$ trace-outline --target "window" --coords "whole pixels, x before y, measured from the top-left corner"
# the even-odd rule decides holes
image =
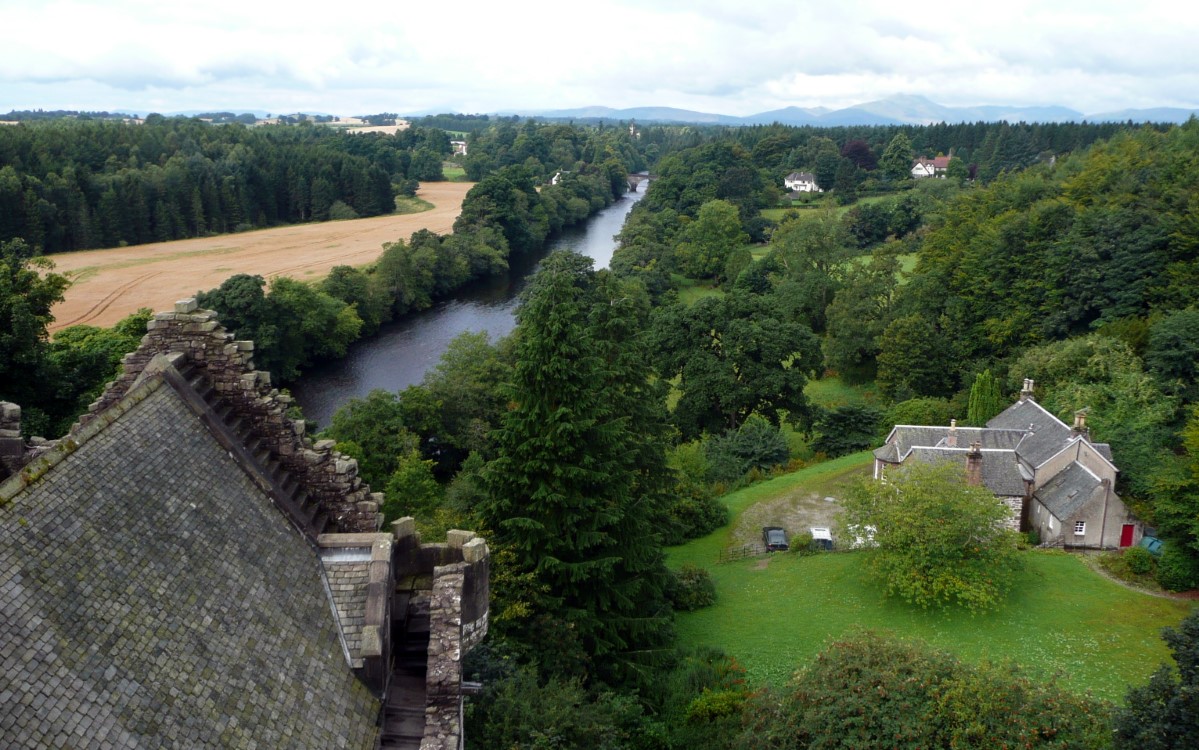
[[[1085,521],[1076,521],[1074,528],[1074,535],[1085,535],[1086,529],[1086,525]]]

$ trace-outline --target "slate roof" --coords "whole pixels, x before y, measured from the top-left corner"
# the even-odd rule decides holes
[[[0,734],[6,747],[41,748],[68,745],[102,748],[174,747],[372,748],[380,705],[349,669],[315,551],[246,476],[169,386],[152,377],[103,415],[116,418],[89,439],[63,443],[60,462],[0,506]],[[12,480],[0,489],[0,497],[11,497]]]
[[[994,428],[1023,430],[1029,432],[1016,448],[1018,454],[1033,467],[1039,466],[1046,460],[1059,453],[1073,436],[1072,429],[1032,399],[1025,399],[1017,402],[987,423],[987,427]]]
[[[982,464],[982,483],[993,495],[1007,497],[1023,497],[1025,493],[1025,484],[1020,472],[1015,453],[1010,450],[984,450]],[[929,448],[917,447],[912,450],[911,457],[919,461],[929,463],[943,463],[950,462],[960,465],[965,471],[968,448]]]
[[[944,446],[949,435],[950,428],[946,426],[928,426],[896,425],[887,444],[874,451],[875,456],[881,460],[897,463],[914,447],[925,447]],[[983,449],[1013,450],[1025,435],[1025,430],[990,429],[958,426],[956,428],[958,448],[967,448],[974,441],[980,442]]]
[[[360,651],[362,630],[364,625],[370,562],[369,564],[369,548],[367,552],[368,557],[367,561],[344,562],[333,559],[323,559],[335,605],[352,663],[355,668],[361,667],[363,663]]]
[[[1102,486],[1101,480],[1075,461],[1035,492],[1034,497],[1039,501],[1059,520],[1067,519],[1090,499],[1093,493]]]

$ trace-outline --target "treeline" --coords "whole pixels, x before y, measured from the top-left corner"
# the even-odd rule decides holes
[[[771,180],[781,184],[782,178],[793,170],[813,172],[822,190],[869,191],[885,188],[886,177],[878,170],[881,159],[898,135],[906,144],[906,160],[919,156],[955,155],[967,169],[970,177],[989,181],[1004,171],[1017,170],[1079,150],[1130,128],[1128,123],[1036,123],[979,122],[915,126],[854,126],[827,128],[774,125],[742,127],[650,126],[643,128],[639,145],[651,165],[664,156],[713,141],[740,145],[758,169],[766,170]]]
[[[616,179],[615,172],[621,169],[621,181],[628,173],[644,170],[646,161],[626,128],[583,128],[564,124],[540,123],[530,120],[520,123],[510,120],[501,120],[488,129],[471,133],[464,165],[468,179],[476,181],[489,172],[502,167],[518,165],[525,167],[537,179],[549,182],[557,172],[572,171],[581,163],[601,167],[613,173],[612,180]]]
[[[136,115],[116,112],[111,113],[106,111],[44,110],[12,110],[0,116],[0,120],[11,121],[59,120],[69,118],[84,120],[93,119],[111,119],[115,120],[136,119]]]
[[[416,118],[408,118],[411,125],[415,127],[435,128],[453,132],[463,132],[472,133],[486,130],[496,125],[502,124],[517,125],[522,119],[517,115],[507,116],[476,114],[445,113]]]
[[[239,274],[198,297],[201,305],[218,311],[224,324],[239,337],[256,341],[256,364],[284,382],[292,381],[313,361],[343,356],[349,344],[360,337],[372,335],[383,323],[428,307],[472,280],[506,272],[511,256],[539,252],[558,230],[580,223],[627,191],[627,167],[609,158],[599,166],[578,159],[571,164],[575,168],[551,185],[541,185],[524,165],[503,167],[483,177],[467,194],[452,234],[442,236],[422,229],[407,239],[385,244],[377,261],[366,268],[337,266],[315,288],[287,279],[276,279],[267,292],[263,278]],[[579,136],[584,143],[590,136],[584,132]]]
[[[0,128],[0,241],[21,238],[48,253],[186,238],[298,222],[391,213],[397,192],[411,192],[417,180],[441,179],[441,161],[450,151],[447,135],[439,130],[411,129],[395,135],[350,135],[316,126],[247,128],[237,124],[215,126],[196,120],[152,115],[141,125],[101,121],[61,120]]]

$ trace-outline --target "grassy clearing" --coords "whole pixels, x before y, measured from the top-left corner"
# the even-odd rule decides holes
[[[812,403],[827,409],[834,409],[838,407],[849,405],[868,405],[881,406],[884,400],[872,384],[856,385],[850,385],[843,382],[839,377],[831,376],[818,380],[810,381],[805,387],[805,394]]]
[[[434,204],[415,196],[397,196],[395,200],[396,207],[394,213],[402,215],[421,213],[435,208]]]
[[[678,289],[680,301],[690,306],[704,297],[723,296],[725,292],[709,280],[702,280],[690,279],[677,274],[672,274],[673,281]]]
[[[450,181],[466,181],[466,175],[465,170],[462,166],[449,162],[443,162],[442,172],[445,178]]]
[[[1064,685],[1075,690],[1089,689],[1105,699],[1120,700],[1129,684],[1143,683],[1160,662],[1169,662],[1169,653],[1159,637],[1162,626],[1177,624],[1193,606],[1188,602],[1149,596],[1124,588],[1092,572],[1079,557],[1057,552],[1028,552],[1025,566],[1006,605],[999,612],[974,616],[961,612],[923,611],[889,598],[864,568],[863,553],[840,553],[803,557],[783,553],[726,564],[714,564],[721,550],[759,532],[764,521],[819,506],[870,466],[870,453],[864,452],[808,468],[725,496],[734,519],[728,526],[708,536],[669,550],[668,559],[672,567],[688,562],[709,568],[717,586],[718,603],[707,609],[678,615],[677,630],[684,645],[715,644],[739,659],[755,682],[781,683],[832,640],[859,626],[925,640],[970,660],[1015,660],[1034,672],[1059,675]]]

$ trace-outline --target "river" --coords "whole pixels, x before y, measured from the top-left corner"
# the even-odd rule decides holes
[[[486,331],[493,341],[510,333],[515,325],[514,314],[520,292],[544,255],[514,259],[508,274],[476,282],[461,290],[451,299],[440,301],[427,310],[412,314],[385,326],[376,336],[355,343],[344,358],[312,368],[289,388],[308,419],[326,427],[335,411],[351,399],[364,396],[374,389],[397,391],[421,382],[426,371],[436,365],[452,339],[465,331]],[[567,229],[549,242],[545,254],[560,249],[572,249],[593,259],[596,268],[607,268],[616,244],[614,238],[634,204],[643,197],[646,187],[636,192],[627,194],[612,205],[596,213],[580,226]]]

